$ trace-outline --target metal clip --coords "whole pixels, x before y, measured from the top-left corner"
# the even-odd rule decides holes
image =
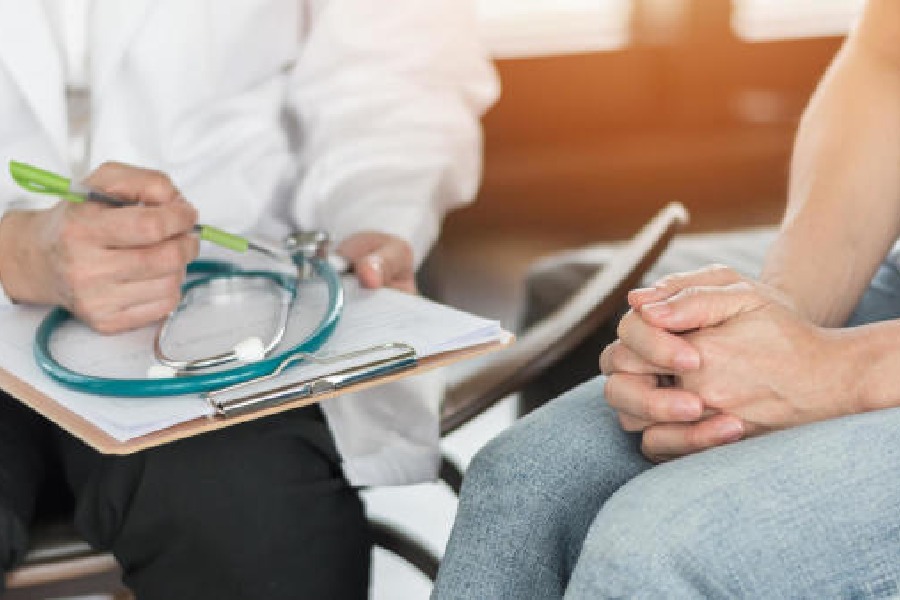
[[[314,259],[326,260],[328,254],[330,238],[326,232],[314,230],[298,231],[291,234],[283,241],[283,246],[290,255],[293,262],[297,267],[300,279],[308,279],[312,273],[310,261]]]
[[[353,352],[322,358],[306,353],[299,353],[288,356],[270,374],[206,393],[202,397],[210,404],[217,416],[225,418],[279,405],[294,400],[311,397],[330,392],[360,382],[414,367],[417,363],[415,348],[403,343],[388,343]],[[276,378],[292,364],[304,360],[318,364],[334,364],[373,354],[379,354],[396,349],[399,353],[321,376],[300,381],[275,388],[227,400],[220,399],[221,395],[226,395],[237,390]]]

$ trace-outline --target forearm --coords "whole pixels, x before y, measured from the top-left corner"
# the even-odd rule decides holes
[[[768,255],[762,279],[786,292],[809,318],[822,325],[837,326],[843,323],[900,231],[900,56],[878,41],[895,33],[876,30],[884,28],[872,20],[887,17],[879,11],[900,16],[900,11],[881,0],[873,3],[857,33],[846,45],[820,87],[803,118],[795,149],[788,206],[781,234]]]

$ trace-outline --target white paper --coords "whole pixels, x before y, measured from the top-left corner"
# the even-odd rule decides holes
[[[335,332],[318,354],[324,356],[336,355],[390,342],[409,343],[421,358],[503,339],[507,336],[498,323],[417,297],[391,290],[362,290],[352,278],[344,280],[346,304]],[[94,424],[115,439],[124,441],[211,413],[208,403],[195,395],[153,398],[117,398],[84,394],[59,385],[42,372],[35,363],[32,352],[34,334],[47,309],[15,306],[0,310],[0,367]],[[271,292],[255,290],[243,297],[244,304],[229,306],[201,297],[172,330],[173,335],[164,348],[177,358],[203,356],[213,352],[228,350],[238,340],[254,334],[267,340],[273,325],[273,304]],[[152,347],[155,327],[113,336],[102,336],[73,321],[54,336],[51,349],[60,363],[74,370],[104,377],[134,378],[145,376],[148,367],[154,363]],[[301,289],[297,307],[292,311],[288,333],[276,353],[286,350],[302,341],[319,322],[328,298],[323,285],[306,283]],[[281,385],[332,372],[336,367],[303,363],[290,369],[269,385]],[[353,363],[345,362],[338,368],[344,368]]]

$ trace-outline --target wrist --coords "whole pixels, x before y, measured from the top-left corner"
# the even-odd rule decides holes
[[[900,350],[895,343],[900,332],[900,322],[889,321],[857,327],[833,330],[839,340],[839,353],[844,357],[840,366],[846,397],[855,414],[900,406],[900,395],[898,385],[900,379],[897,375],[896,365],[900,357]]]
[[[23,240],[27,239],[32,215],[31,211],[14,210],[6,212],[0,219],[0,282],[6,295],[14,302],[33,302],[30,286],[32,279],[29,275],[31,262],[27,246],[23,244]]]

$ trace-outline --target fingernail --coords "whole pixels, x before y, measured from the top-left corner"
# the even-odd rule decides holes
[[[744,429],[741,422],[733,420],[726,420],[719,423],[716,429],[719,436],[723,443],[727,443],[737,441],[743,437],[744,433]]]
[[[694,370],[700,368],[700,357],[698,353],[688,350],[682,350],[677,353],[674,359],[674,364],[676,368],[686,370]]]
[[[374,270],[379,273],[381,273],[383,268],[383,261],[381,257],[377,254],[373,254],[366,257],[366,261],[369,266]]]
[[[641,295],[649,294],[655,292],[659,291],[658,290],[657,288],[651,288],[653,287],[649,288],[637,288],[632,290],[632,293],[637,294],[643,294]]]
[[[369,281],[367,285],[376,288],[384,285],[383,260],[378,254],[371,254],[364,259],[366,263],[373,273],[367,277]]]
[[[652,316],[661,318],[669,315],[672,311],[670,306],[664,302],[658,302],[645,305],[641,309],[642,312],[648,313]]]
[[[646,300],[648,295],[651,298],[659,295],[659,290],[655,288],[638,288],[640,289],[635,289],[630,292],[629,296],[634,297],[641,297]]]

